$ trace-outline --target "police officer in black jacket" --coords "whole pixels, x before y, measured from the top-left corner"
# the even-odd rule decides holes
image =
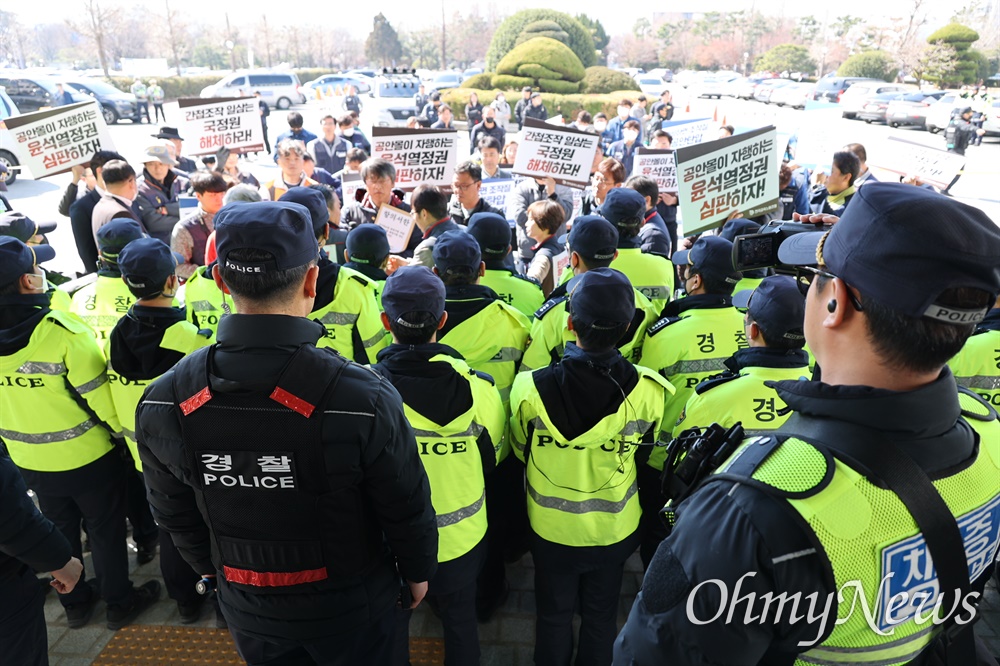
[[[374,373],[314,344],[324,334],[322,325],[307,319],[316,295],[318,249],[307,208],[291,202],[231,203],[215,216],[218,262],[212,273],[218,285],[232,296],[238,311],[219,324],[218,343],[188,356],[146,390],[137,411],[137,437],[153,511],[187,561],[210,582],[217,581],[220,604],[241,656],[249,663],[389,664],[393,633],[393,608],[401,595],[412,608],[422,600],[437,562],[437,531],[428,482],[397,391]]]

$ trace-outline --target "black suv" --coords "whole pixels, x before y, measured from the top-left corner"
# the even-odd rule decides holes
[[[57,81],[51,77],[29,75],[17,76],[0,75],[0,86],[5,87],[7,93],[14,102],[22,114],[37,111],[45,107],[51,107],[57,105],[54,101],[57,93],[56,85]],[[90,97],[67,87],[65,91],[69,92],[74,102],[88,101]]]
[[[822,101],[834,103],[839,103],[841,96],[845,90],[855,83],[863,81],[874,80],[866,77],[826,77],[817,82],[815,90],[811,98],[816,101]]]
[[[80,93],[98,99],[106,124],[111,125],[117,123],[119,119],[128,119],[135,123],[139,122],[139,115],[137,102],[134,95],[123,92],[107,82],[98,79],[88,78],[64,79],[67,86]]]

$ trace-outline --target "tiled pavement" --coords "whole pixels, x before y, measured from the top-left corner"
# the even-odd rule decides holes
[[[508,566],[508,576],[511,586],[511,592],[505,607],[487,624],[479,626],[484,666],[527,666],[532,664],[532,649],[535,634],[534,617],[533,568],[529,554],[517,564]],[[104,626],[104,602],[98,604],[91,624],[81,629],[69,630],[66,626],[65,615],[55,593],[51,593],[46,601],[45,612],[48,628],[50,665],[55,666],[85,666],[91,664],[114,634]],[[1000,656],[1000,595],[992,581],[987,588],[981,608],[982,619],[976,625],[977,634],[987,643],[995,655]],[[619,609],[619,627],[623,624],[642,579],[641,563],[636,553],[627,563]],[[176,604],[167,598],[164,590],[159,601],[139,618],[138,624],[161,625],[180,625]],[[423,604],[414,614],[410,626],[412,636],[441,637],[441,627],[439,622]],[[132,566],[132,580],[139,585],[157,576],[159,571],[158,559],[141,567],[136,565],[134,555],[129,555]],[[195,626],[214,627],[214,613],[206,603],[201,621]],[[88,571],[92,571],[88,555]]]

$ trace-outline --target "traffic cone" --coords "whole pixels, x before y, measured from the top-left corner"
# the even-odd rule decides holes
[[[688,102],[685,108],[685,113],[690,113],[691,111],[691,109],[690,102]]]
[[[716,106],[713,113],[713,122],[718,122],[718,107]]]
[[[724,114],[723,119],[721,125],[725,126],[725,125],[729,124],[727,122],[727,118]]]
[[[322,98],[321,89],[318,87],[314,89],[316,100],[321,100]]]

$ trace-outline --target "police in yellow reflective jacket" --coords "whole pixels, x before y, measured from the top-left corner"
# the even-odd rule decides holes
[[[481,284],[490,288],[505,302],[513,307],[530,319],[545,300],[541,287],[537,282],[515,272],[511,255],[511,229],[506,219],[499,214],[485,212],[472,215],[467,230],[479,243],[482,258],[486,266],[484,275],[480,279]]]
[[[107,624],[112,630],[127,625],[159,596],[159,583],[153,581],[135,590],[129,582],[125,522],[125,468],[121,451],[111,437],[120,430],[111,395],[104,359],[91,330],[76,317],[49,308],[45,279],[38,266],[54,258],[55,252],[48,244],[30,247],[13,237],[0,237],[0,385],[0,436],[11,459],[18,466],[27,486],[36,492],[40,509],[57,527],[71,544],[74,556],[81,558],[81,520],[86,521],[96,569],[101,572],[99,591],[83,577],[71,593],[60,596],[70,628],[82,627],[89,621],[99,597],[107,602]]]
[[[1000,299],[992,310],[987,314],[959,353],[949,361],[949,365],[959,385],[964,386],[974,392],[996,409],[1000,409]]]
[[[961,394],[947,366],[1000,293],[1000,230],[983,212],[933,192],[896,183],[865,184],[832,230],[796,234],[777,248],[781,264],[799,267],[798,278],[807,285],[804,333],[822,371],[822,381],[778,381],[773,386],[794,414],[778,431],[749,439],[678,507],[673,532],[658,548],[616,647],[614,665],[687,663],[899,666],[932,663],[964,664],[991,663],[974,643],[975,605],[991,572],[1000,536],[1000,422],[995,411],[971,394]],[[813,599],[813,613],[778,608],[774,600]]]
[[[445,661],[455,664],[477,664],[481,660],[475,611],[476,579],[486,554],[487,502],[484,476],[493,472],[501,455],[507,418],[498,392],[488,377],[472,369],[453,348],[436,342],[438,332],[450,317],[445,311],[445,289],[442,281],[424,266],[401,267],[388,279],[382,297],[384,312],[381,317],[394,342],[379,353],[374,370],[388,379],[402,397],[406,416],[414,431],[420,456],[431,486],[431,495],[437,518],[439,540],[437,572],[429,582],[426,599],[444,623]],[[408,663],[408,655],[396,655],[399,663]],[[448,234],[440,236],[436,249]]]
[[[0,236],[11,236],[20,240],[29,246],[49,243],[44,235],[55,230],[57,226],[56,222],[36,223],[22,213],[16,212],[5,212],[0,215]],[[70,293],[50,284],[46,290],[50,298],[50,309],[69,312],[71,305]]]
[[[81,318],[94,332],[102,348],[108,335],[119,319],[127,313],[134,300],[133,296],[121,279],[121,275],[117,264],[118,255],[128,243],[144,236],[141,226],[133,218],[116,218],[100,228],[97,233],[97,240],[99,256],[99,266],[96,281],[78,290],[72,297],[71,312]]]
[[[215,282],[212,273],[214,262],[206,266],[199,266],[183,285],[183,293],[187,320],[200,330],[209,330],[215,333],[223,316],[236,312],[235,305],[231,297],[225,295]]]
[[[122,278],[137,301],[112,330],[105,346],[105,354],[108,361],[108,376],[112,397],[135,468],[141,472],[141,464],[138,456],[135,431],[135,411],[143,393],[152,381],[171,368],[187,354],[210,343],[211,331],[200,331],[185,319],[184,309],[172,306],[180,282],[174,271],[185,257],[171,252],[168,246],[158,239],[144,238],[130,242],[120,253],[118,263]],[[160,555],[160,568],[169,597],[176,601],[182,623],[192,623],[198,620],[205,597],[197,593],[194,587],[200,577],[183,559],[169,535],[161,530],[159,535]]]
[[[740,421],[748,437],[756,432],[777,429],[788,417],[783,402],[766,382],[797,379],[808,377],[808,354],[802,349],[805,342],[803,329],[804,299],[793,278],[786,276],[773,276],[763,279],[760,286],[751,292],[738,292],[733,298],[734,307],[748,309],[744,321],[749,348],[741,349],[724,362],[728,371],[701,382],[688,400],[673,431],[674,438],[688,428],[704,428],[716,422],[727,429]]]
[[[385,229],[377,225],[371,224],[361,224],[347,234],[345,245],[343,267],[366,278],[375,288],[380,309],[381,301],[380,297],[387,277],[385,270],[390,254],[390,248]]]
[[[657,312],[661,312],[672,297],[674,290],[674,267],[670,260],[661,256],[644,252],[640,246],[639,232],[643,225],[645,213],[645,200],[639,192],[629,188],[614,188],[608,192],[601,207],[601,214],[615,226],[619,233],[618,256],[611,262],[611,268],[618,270],[626,276],[636,290],[648,298]]]
[[[379,316],[380,311],[376,287],[366,278],[341,269],[341,265],[333,263],[323,252],[319,264],[320,273],[317,288],[317,295],[309,318],[322,324],[326,330],[326,335],[317,343],[317,347],[331,347],[347,358],[362,364],[374,363],[377,352],[388,345],[390,339],[382,326]],[[319,247],[325,247],[328,235],[329,212],[323,195],[316,190],[306,187],[292,187],[279,200],[304,206],[309,212]]]
[[[636,453],[641,445],[653,445],[662,429],[663,404],[673,387],[653,371],[629,363],[614,346],[633,320],[632,286],[620,272],[598,267],[570,280],[570,326],[577,340],[568,344],[560,363],[517,376],[511,396],[511,435],[515,453],[526,465],[529,518],[533,534],[531,549],[535,566],[536,627],[535,664],[570,664],[572,655],[574,609],[578,607],[582,619],[578,648],[578,663],[610,664],[625,560],[636,550],[641,512],[637,494]]]
[[[544,305],[536,312],[527,347],[521,365],[521,371],[537,369],[559,361],[567,344],[573,337],[567,326],[568,315],[567,304],[567,282],[554,289]],[[589,270],[608,267],[617,255],[618,232],[612,224],[600,216],[584,216],[576,219],[568,236],[570,251],[570,266],[577,277]],[[637,291],[633,290],[634,313],[631,324],[617,344],[617,348],[628,361],[637,362],[646,329],[655,319],[657,313],[647,298]]]

